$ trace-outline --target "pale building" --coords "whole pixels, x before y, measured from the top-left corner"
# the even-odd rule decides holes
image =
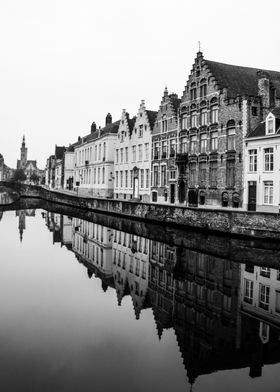
[[[252,211],[269,212],[279,212],[280,196],[280,108],[276,108],[267,115],[266,119],[248,134],[245,140],[244,179],[244,208]]]
[[[134,235],[117,230],[113,230],[113,236],[113,275],[117,294],[118,304],[121,305],[122,298],[126,295],[130,294],[132,299],[136,319],[140,317],[141,310],[146,307],[146,302],[148,289],[149,263],[149,240],[145,238]]]
[[[106,123],[104,128],[97,130],[94,122],[91,128],[91,134],[81,139],[79,144],[75,146],[74,161],[74,165],[75,169],[74,174],[74,185],[78,188],[78,192],[90,194],[95,197],[105,197],[109,198],[113,196],[113,182],[114,152],[118,129],[119,125],[119,121],[112,123],[112,117],[109,113],[106,117]]]
[[[66,189],[72,190],[74,185],[74,145],[72,145],[68,147],[64,153],[63,160],[63,169],[62,167],[63,175],[63,179],[62,177],[63,184],[63,188]]]
[[[270,326],[280,327],[280,270],[243,264],[241,267],[241,310],[255,319],[259,319],[259,337],[263,343],[267,343],[269,339]]]
[[[123,111],[119,128],[115,151],[114,168],[114,197],[121,199],[134,199],[146,202],[150,202],[150,182],[151,176],[150,172],[151,164],[151,149],[152,131],[157,114],[155,111],[146,110],[144,100],[142,100],[138,112],[136,119],[130,119],[128,114],[124,109]]]

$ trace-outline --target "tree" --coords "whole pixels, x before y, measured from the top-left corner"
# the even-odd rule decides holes
[[[26,180],[26,176],[23,169],[16,169],[13,176],[13,181],[18,182],[22,182]]]
[[[30,181],[34,183],[34,184],[38,184],[39,183],[39,179],[40,179],[38,175],[34,172],[33,172],[30,177]]]

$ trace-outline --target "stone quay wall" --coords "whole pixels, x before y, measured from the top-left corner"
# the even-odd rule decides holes
[[[260,238],[275,239],[280,239],[280,215],[276,213],[264,213],[238,210],[216,209],[202,208],[157,204],[132,201],[98,198],[93,198],[66,192],[50,190],[44,187],[22,184],[6,183],[2,182],[0,184],[5,185],[18,192],[23,197],[38,198],[52,202],[108,214],[139,220],[154,222],[171,226],[176,225],[211,231],[223,234],[230,234]]]

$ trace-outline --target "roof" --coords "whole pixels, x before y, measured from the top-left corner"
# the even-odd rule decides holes
[[[261,71],[267,73],[276,90],[276,95],[280,98],[280,72],[259,69],[233,65],[216,62],[208,60],[205,61],[213,75],[216,79],[218,83],[220,88],[227,88],[229,97],[236,97],[237,95],[241,95],[258,96],[258,78],[259,80],[258,72]]]
[[[274,108],[271,112],[277,119],[280,119],[280,107],[276,107],[278,108]]]
[[[100,135],[101,136],[105,134],[114,133],[118,133],[119,123],[120,125],[120,120],[116,121],[112,123],[108,124],[103,128],[102,129]]]
[[[255,128],[250,132],[248,133],[247,138],[252,138],[264,136],[266,135],[266,123],[267,122],[263,121],[262,122],[258,124],[256,128]],[[276,130],[275,134],[280,134],[280,108],[276,108],[271,111],[271,112],[275,117],[276,118],[276,122],[275,126]]]
[[[169,97],[175,112],[176,114],[180,106],[181,100],[176,94],[170,94]]]
[[[130,119],[129,117],[129,113],[127,111],[125,115],[126,117],[130,133],[133,131],[136,120],[136,116],[134,116],[134,117]]]
[[[157,111],[146,110],[146,111],[150,125],[151,129],[153,129],[154,124],[156,120],[157,115]]]

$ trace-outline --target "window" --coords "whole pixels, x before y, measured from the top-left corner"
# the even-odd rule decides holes
[[[103,161],[105,161],[106,157],[106,144],[104,141],[103,146]]]
[[[121,148],[120,151],[120,163],[123,163],[123,148]]]
[[[149,158],[149,143],[145,143],[145,160],[148,160]]]
[[[278,313],[280,313],[280,292],[278,291],[276,291],[276,296],[275,307],[275,311]]]
[[[197,84],[193,83],[192,82],[190,92],[190,96],[191,100],[195,100],[197,98],[197,94],[196,85]]]
[[[125,170],[125,186],[127,189],[128,185],[128,170]]]
[[[197,115],[196,111],[192,111],[191,114],[190,118],[191,128],[193,128],[197,127]]]
[[[252,172],[256,172],[257,170],[257,149],[251,149],[253,150],[249,150],[249,171]]]
[[[267,134],[272,134],[274,131],[274,120],[271,118],[267,120]]]
[[[212,152],[217,151],[218,147],[218,132],[211,132],[210,137],[210,147]]]
[[[204,79],[202,79],[200,83],[200,97],[205,97],[207,93],[207,89],[206,80]]]
[[[154,166],[154,181],[153,185],[156,186],[160,185],[159,184],[158,181],[159,183],[159,170],[158,166]]]
[[[169,174],[170,172],[169,176],[170,180],[172,180],[176,179],[176,170],[170,170]]]
[[[101,159],[101,144],[99,144],[98,158],[100,161]]]
[[[181,126],[182,130],[186,130],[187,128],[187,114],[184,114],[181,119]]]
[[[162,165],[161,168],[161,186],[165,186],[166,184],[166,165]]]
[[[139,128],[139,137],[142,137],[143,135],[143,125],[140,125]]]
[[[98,184],[100,184],[100,168],[98,168]]]
[[[116,149],[116,163],[119,163],[119,151],[120,150]]]
[[[264,184],[264,204],[271,205],[273,204],[273,182],[271,181],[265,181]]]
[[[265,148],[264,151],[264,171],[272,171],[274,170],[273,153],[273,148]]]
[[[227,150],[235,150],[235,122],[232,120],[230,120],[227,125]]]
[[[161,123],[161,130],[162,132],[166,132],[167,130],[167,122],[166,115],[163,115]]]
[[[175,156],[176,146],[176,141],[175,139],[171,139],[170,142],[170,157],[174,157]]]
[[[97,145],[95,145],[95,160],[96,162],[98,158],[97,155]]]
[[[210,103],[210,118],[211,124],[217,123],[218,121],[218,105],[217,98],[213,97]]]
[[[198,136],[194,135],[190,137],[190,154],[195,154],[196,152],[196,147],[197,137]]]
[[[257,107],[256,106],[252,106],[251,108],[252,116],[257,116],[258,115],[257,111]]]
[[[183,137],[181,140],[181,153],[187,153],[187,137]]]
[[[226,165],[226,186],[232,188],[230,187],[234,187],[235,183],[235,161],[233,160],[227,160]]]
[[[149,169],[146,169],[146,188],[149,188],[149,181],[150,183],[149,179],[150,173],[149,174]]]
[[[133,146],[132,147],[132,162],[136,162],[136,145],[135,145]]]
[[[201,107],[200,118],[200,125],[202,126],[207,125],[207,112],[206,101],[203,101],[200,106]]]
[[[201,134],[200,137],[200,153],[206,153],[207,147],[207,134],[205,133],[203,134]]]
[[[210,161],[210,187],[217,187],[217,161]]]
[[[138,160],[141,161],[142,161],[143,157],[143,145],[141,144],[139,145],[138,146]]]
[[[154,159],[158,159],[159,157],[159,143],[157,143],[159,142],[155,143],[154,148]]]
[[[128,160],[128,147],[125,147],[125,161],[127,164]]]
[[[270,268],[265,267],[261,267],[260,270],[260,275],[264,277],[270,278]]]
[[[206,162],[200,162],[199,165],[199,175],[200,179],[199,184],[201,187],[205,187],[206,185]]]
[[[133,188],[133,170],[130,170],[130,187]]]
[[[254,285],[253,281],[246,279],[244,279],[244,301],[250,304],[252,304],[253,300],[253,285]]]
[[[259,287],[259,307],[260,307],[265,310],[268,310],[269,308],[269,301],[270,291],[270,287],[262,284],[260,282]]]
[[[144,187],[144,169],[141,169],[140,172],[140,188],[143,189]]]
[[[162,143],[162,158],[166,158],[167,154],[167,143],[168,142],[164,141]]]
[[[122,189],[123,185],[123,171],[120,171],[120,186]]]
[[[103,166],[102,171],[102,184],[106,183],[105,182],[105,169]]]
[[[190,163],[190,186],[194,187],[196,184],[196,163]]]
[[[94,184],[96,184],[96,168],[94,168]]]

